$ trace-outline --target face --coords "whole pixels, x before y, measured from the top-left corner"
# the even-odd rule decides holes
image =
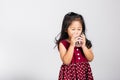
[[[78,21],[73,21],[69,27],[68,26],[67,32],[69,36],[70,39],[73,35],[77,37],[78,35],[79,37],[82,31],[82,24]]]

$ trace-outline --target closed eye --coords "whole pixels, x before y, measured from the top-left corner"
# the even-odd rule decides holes
[[[82,29],[77,29],[80,30]]]

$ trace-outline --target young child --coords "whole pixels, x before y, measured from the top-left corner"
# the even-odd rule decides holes
[[[93,80],[93,78],[91,68],[89,62],[93,60],[94,56],[91,48],[92,47],[92,43],[86,38],[85,31],[86,28],[85,27],[84,19],[83,19],[82,15],[81,15],[73,12],[69,12],[69,13],[65,15],[63,20],[62,27],[59,39],[57,40],[56,41],[57,46],[60,54],[60,57],[63,63],[61,66],[59,74],[59,79],[57,80]]]

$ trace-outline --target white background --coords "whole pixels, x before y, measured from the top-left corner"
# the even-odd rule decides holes
[[[82,14],[85,19],[87,31],[87,37],[91,40],[93,44],[92,48],[95,56],[94,60],[91,63],[90,62],[94,77],[95,80],[120,80],[120,65],[119,61],[120,55],[120,47],[119,49],[120,41],[119,31],[120,23],[120,1],[118,0],[0,0],[0,80],[57,80],[58,78],[59,70],[62,63],[60,59],[59,54],[57,48],[54,49],[55,44],[54,41],[55,36],[60,32],[61,28],[62,21],[65,14],[71,11],[76,12]]]

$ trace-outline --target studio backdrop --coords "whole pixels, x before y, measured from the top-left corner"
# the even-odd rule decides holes
[[[120,71],[120,64],[119,60],[120,56],[120,46],[119,48],[120,42],[120,21],[120,1],[118,0],[0,0],[0,80],[57,80],[61,64],[62,64],[57,47],[55,48],[54,49],[55,43],[54,43],[56,35],[60,33],[63,18],[65,14],[72,11],[80,14],[84,17],[87,30],[86,32],[88,39],[90,39],[93,45],[94,59],[90,64],[92,69],[93,75],[95,80],[120,80],[120,75],[119,77]]]

